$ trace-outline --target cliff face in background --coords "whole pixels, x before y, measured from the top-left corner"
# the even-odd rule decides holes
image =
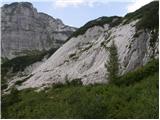
[[[44,51],[48,50],[52,48],[59,48],[65,41],[75,30],[75,28],[65,25],[63,23],[60,19],[56,19],[46,14],[37,12],[36,8],[34,8],[32,4],[27,2],[22,2],[18,3],[14,3],[7,5],[7,4],[2,7],[1,8],[1,12],[2,16],[1,20],[2,38],[2,58],[6,58],[10,59],[19,56],[26,55],[29,53],[37,51]]]
[[[119,74],[122,75],[137,68],[146,64],[152,58],[158,58],[159,54],[159,48],[158,50],[159,42],[158,32],[159,18],[158,10],[159,2],[153,2],[136,11],[128,14],[123,18],[115,16],[111,17],[102,17],[89,22],[83,26],[73,33],[69,40],[60,48],[45,62],[31,73],[27,76],[20,77],[18,76],[15,78],[8,81],[9,86],[6,91],[13,85],[18,81],[21,81],[21,84],[16,86],[19,90],[27,88],[41,88],[50,86],[56,83],[65,83],[67,79],[68,81],[76,80],[81,80],[84,85],[98,83],[107,83],[108,81],[106,78],[107,72],[107,68],[104,66],[109,59],[109,51],[106,49],[110,47],[113,40],[118,50],[118,56],[120,67]]]

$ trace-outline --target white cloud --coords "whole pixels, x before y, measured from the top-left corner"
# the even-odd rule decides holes
[[[92,7],[97,4],[107,4],[109,2],[131,2],[135,0],[122,0],[124,1],[120,0],[54,0],[53,3],[56,8],[72,7],[74,7],[83,6],[81,5],[86,6]]]
[[[110,2],[123,2],[132,3],[128,5],[127,8],[127,12],[132,12],[144,5],[154,0],[27,0],[29,2],[51,2],[55,8],[59,8],[72,7],[87,6],[92,7],[98,4],[106,4]],[[9,2],[9,3],[13,2],[17,2],[26,1],[26,0],[2,0],[2,2]]]
[[[66,7],[71,5],[76,6],[80,4],[83,4],[84,1],[82,0],[64,0],[66,1],[62,0],[56,0],[58,1],[54,1],[56,2],[54,3],[56,7],[63,7],[61,8]]]
[[[97,2],[98,0],[59,0],[55,0],[54,5],[57,7],[64,8],[65,7],[74,6],[75,7],[83,5],[92,6],[93,6],[93,4]],[[107,0],[103,0],[104,2],[105,1]],[[100,1],[102,1],[102,0],[99,0]]]
[[[150,3],[150,2],[154,0],[135,0],[135,1],[128,5],[127,8],[128,13],[129,12],[133,12],[141,7],[146,4]]]

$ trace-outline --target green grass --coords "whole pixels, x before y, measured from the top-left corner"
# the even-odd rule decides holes
[[[157,69],[155,70],[151,70],[150,74],[146,74],[139,78],[133,77],[136,79],[134,82],[127,85],[122,83],[126,80],[130,80],[124,76],[124,81],[121,81],[122,84],[118,85],[113,84],[107,85],[93,85],[83,86],[74,82],[66,85],[53,85],[53,87],[46,90],[47,91],[42,91],[38,93],[33,91],[32,89],[28,89],[18,92],[20,91],[13,90],[12,94],[6,96],[2,96],[2,118],[159,118],[159,101],[158,97],[159,95],[158,91],[159,87],[159,82],[158,78],[159,74]],[[131,77],[134,74],[132,73]]]

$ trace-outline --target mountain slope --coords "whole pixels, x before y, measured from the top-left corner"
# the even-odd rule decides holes
[[[15,91],[17,90],[12,91],[12,94],[8,95],[2,97],[2,118],[34,118],[44,118],[42,119],[51,118],[65,119],[68,118],[75,118],[79,119],[81,118],[86,119],[84,118],[100,119],[104,118],[113,119],[113,118],[124,119],[130,118],[131,119],[142,119],[158,118],[159,114],[158,109],[158,104],[159,100],[158,95],[158,66],[157,64],[158,60],[154,60],[141,68],[136,70],[135,72],[129,73],[121,77],[123,78],[119,86],[113,84],[107,85],[93,85],[83,86],[73,83],[68,84],[64,85],[60,84],[52,86],[52,88],[46,89],[44,91],[36,92],[32,91],[35,89],[28,89],[20,91]],[[130,81],[127,76],[138,79],[130,84],[126,85],[126,81]],[[140,76],[139,78],[136,76]]]
[[[92,21],[88,23],[79,29],[74,33],[73,33],[71,38],[59,49],[43,64],[31,73],[30,75],[20,79],[16,79],[9,83],[9,86],[11,86],[18,81],[22,81],[21,85],[16,86],[19,90],[27,88],[41,88],[51,86],[56,83],[64,83],[67,81],[77,80],[81,80],[84,85],[90,84],[101,83],[108,83],[108,80],[106,78],[107,72],[106,74],[107,69],[105,67],[106,61],[110,58],[108,57],[109,51],[106,49],[109,48],[112,42],[114,41],[118,51],[119,62],[120,66],[119,67],[120,69],[119,74],[122,75],[127,72],[135,70],[137,67],[145,65],[151,58],[158,58],[158,46],[159,42],[158,33],[157,22],[156,22],[148,27],[148,20],[154,20],[154,17],[157,21],[158,17],[155,17],[151,14],[158,13],[158,9],[159,3],[157,2],[151,2],[151,3],[141,8],[133,13],[128,14],[123,18],[115,16],[111,17],[103,17]],[[145,12],[146,9],[152,13],[146,15]],[[147,15],[151,19],[145,19]],[[154,14],[157,16],[159,14]],[[154,9],[152,9],[154,5]]]
[[[11,59],[18,56],[27,55],[32,52],[36,52],[48,50],[52,48],[59,48],[65,41],[76,29],[72,27],[63,24],[63,23],[60,19],[56,19],[44,13],[41,13],[37,12],[36,8],[34,8],[32,4],[28,2],[14,2],[16,3],[6,4],[1,7],[2,19],[2,48],[2,56],[0,56],[4,59]]]
[[[28,2],[14,2],[16,3],[6,4],[1,7],[2,19],[1,18],[2,35],[2,39],[1,43],[2,47],[1,63],[2,73],[1,77],[2,83],[2,89],[6,88],[7,86],[7,82],[9,82],[13,79],[17,79],[17,77],[27,76],[29,74],[36,68],[44,62],[49,57],[61,46],[65,43],[66,39],[76,30],[76,28],[65,25],[64,24],[60,19],[56,19],[44,13],[37,12],[36,8],[34,8],[32,4]]]

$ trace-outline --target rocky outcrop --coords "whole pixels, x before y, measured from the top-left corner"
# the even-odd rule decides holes
[[[4,58],[8,58],[10,59],[18,56],[25,55],[33,51],[43,51],[48,50],[52,48],[57,48],[61,46],[65,41],[72,33],[76,29],[74,28],[63,24],[63,23],[60,19],[56,19],[46,14],[37,12],[36,8],[34,8],[32,4],[27,2],[19,2],[15,3],[14,3],[7,5],[7,4],[2,7],[1,8],[1,12],[2,16],[1,20],[2,40],[2,57]]]
[[[107,83],[106,77],[106,73],[107,69],[105,68],[105,64],[108,59],[108,52],[103,45],[105,43],[106,47],[110,47],[113,40],[117,46],[120,66],[120,74],[123,74],[129,71],[131,71],[140,66],[141,66],[149,61],[153,54],[152,49],[150,45],[151,35],[149,31],[144,31],[137,37],[133,37],[135,33],[135,25],[137,21],[134,21],[128,24],[122,26],[122,24],[118,26],[113,28],[109,28],[107,24],[103,27],[97,26],[91,28],[86,31],[85,34],[79,36],[75,38],[71,38],[66,44],[57,51],[43,64],[35,70],[32,74],[33,76],[25,82],[18,88],[21,89],[32,87],[34,88],[37,87],[41,87],[61,82],[63,83],[67,80],[81,79],[84,85],[88,84],[101,83]],[[155,51],[157,51],[158,51],[158,42],[158,38],[155,44],[157,44]],[[158,55],[158,52],[157,53],[155,56],[159,56]]]
[[[89,22],[74,33],[70,39],[60,48],[45,62],[36,69],[29,75],[25,77],[27,78],[21,85],[16,87],[20,90],[27,88],[42,88],[47,86],[51,86],[53,84],[60,83],[64,83],[67,81],[77,80],[77,79],[82,81],[84,85],[98,83],[107,83],[108,81],[106,78],[107,72],[107,68],[104,66],[109,59],[109,51],[106,49],[110,47],[113,40],[118,50],[118,57],[120,65],[119,68],[120,68],[119,73],[121,75],[130,71],[132,71],[141,66],[145,64],[152,58],[158,58],[159,54],[159,48],[158,50],[159,41],[157,29],[156,24],[159,24],[155,22],[152,26],[144,23],[148,23],[148,20],[142,22],[143,17],[139,18],[134,15],[139,15],[140,11],[136,12],[136,14],[132,13],[134,20],[127,16],[123,18],[117,17],[105,17],[97,19],[93,21]],[[14,84],[13,81],[10,83]],[[16,78],[15,82],[18,80]],[[152,20],[152,17],[149,19]],[[137,27],[141,26],[141,28]]]

